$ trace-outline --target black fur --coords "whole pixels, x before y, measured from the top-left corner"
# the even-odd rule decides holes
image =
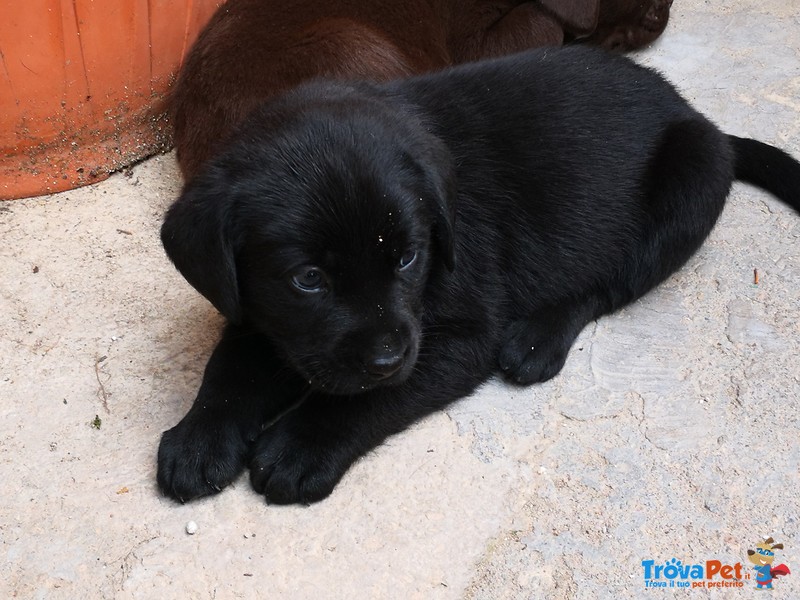
[[[188,280],[229,318],[232,323],[211,359],[197,400],[186,417],[162,437],[157,480],[165,494],[183,500],[214,492],[232,481],[249,460],[252,485],[274,503],[314,502],[328,495],[353,461],[420,418],[468,394],[499,369],[508,380],[524,386],[554,377],[562,367],[575,337],[587,323],[638,298],[678,269],[700,246],[716,222],[735,177],[755,182],[800,211],[800,164],[772,146],[725,135],[692,108],[660,76],[625,59],[582,48],[529,52],[384,85],[319,82],[308,84],[266,104],[250,116],[229,148],[188,185],[167,216],[161,234],[168,254]],[[260,426],[303,397],[305,401],[262,431]]]

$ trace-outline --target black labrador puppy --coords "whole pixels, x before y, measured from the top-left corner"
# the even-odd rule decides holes
[[[470,393],[499,369],[509,381],[526,386],[557,375],[578,333],[588,323],[642,296],[684,264],[705,240],[720,214],[734,178],[757,184],[800,211],[800,164],[779,149],[753,140],[727,136],[687,104],[663,78],[627,59],[583,47],[528,52],[387,84],[312,82],[262,105],[245,122],[231,144],[188,184],[166,216],[161,235],[168,254],[182,274],[231,321],[211,358],[194,406],[178,425],[163,434],[158,457],[158,483],[165,494],[182,501],[221,490],[249,463],[253,487],[274,503],[314,502],[326,497],[354,461],[417,420]]]

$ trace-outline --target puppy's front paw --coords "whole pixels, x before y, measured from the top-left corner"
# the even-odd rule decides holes
[[[193,408],[178,425],[163,433],[159,447],[157,479],[160,488],[164,494],[181,502],[216,493],[233,481],[245,466],[248,446],[235,422],[219,414],[198,414]]]
[[[563,367],[574,337],[566,340],[564,335],[552,331],[532,321],[518,321],[509,329],[507,342],[501,349],[499,357],[499,366],[508,380],[519,385],[529,385],[549,380],[559,373]]]
[[[329,429],[313,423],[302,422],[297,413],[289,413],[262,434],[255,442],[250,465],[250,477],[254,489],[265,496],[268,502],[275,504],[310,503],[320,501],[328,496],[349,467],[352,461],[347,459],[346,442]]]

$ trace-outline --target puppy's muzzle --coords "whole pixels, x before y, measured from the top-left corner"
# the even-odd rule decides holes
[[[363,357],[362,361],[366,371],[371,378],[376,381],[386,380],[400,371],[406,363],[409,357],[410,351],[408,344],[395,335],[386,335]]]

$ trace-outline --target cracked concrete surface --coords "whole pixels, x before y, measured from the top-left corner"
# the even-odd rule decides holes
[[[644,300],[585,329],[560,376],[544,385],[519,390],[493,381],[473,396],[396,437],[355,465],[328,501],[309,507],[271,507],[251,490],[245,477],[218,496],[181,506],[159,497],[153,481],[159,433],[175,424],[189,407],[222,320],[175,272],[160,249],[157,232],[161,216],[180,188],[172,155],[157,157],[95,186],[47,197],[0,204],[0,332],[0,598],[78,598],[637,598],[645,595],[642,560],[741,563],[748,574],[746,551],[767,535],[786,545],[776,558],[795,572],[775,582],[774,598],[800,598],[800,403],[800,217],[761,191],[737,184],[710,240],[682,270]],[[676,0],[670,25],[661,40],[636,58],[661,70],[702,110],[729,132],[773,142],[800,157],[800,12],[793,1]],[[690,596],[738,597],[756,586],[748,579],[743,590],[685,589]],[[200,527],[191,537],[184,530],[190,519]]]

